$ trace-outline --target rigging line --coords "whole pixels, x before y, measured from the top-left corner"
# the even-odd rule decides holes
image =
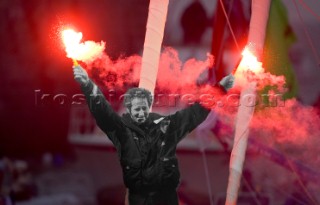
[[[315,13],[303,0],[299,0],[299,3],[307,10],[316,18],[319,20],[320,20],[320,16]]]
[[[236,44],[237,49],[240,53],[241,51],[241,50],[236,38],[231,25],[229,18],[225,9],[225,7],[222,1],[223,0],[219,0],[220,3],[224,14],[228,25],[230,31],[235,44]]]
[[[210,178],[207,162],[206,158],[205,149],[203,149],[202,151],[201,149],[202,156],[204,167],[206,177],[207,181],[206,179],[207,184],[209,197],[210,203],[210,205],[211,205],[215,204],[213,203],[213,199],[212,190],[210,182]]]
[[[278,186],[271,184],[269,184],[269,187],[274,188],[279,193],[283,196],[289,197],[287,196],[289,196],[295,201],[301,203],[302,205],[303,201],[302,202],[300,198],[299,200],[296,196],[290,196],[292,194],[285,191],[284,190],[279,188]],[[247,162],[248,163],[253,164],[249,159]]]
[[[298,179],[300,184],[303,188],[305,192],[308,196],[309,199],[316,205],[318,204],[316,200],[314,199],[310,193],[303,184],[300,179],[299,175],[295,169],[294,168],[292,164],[291,160],[288,159],[284,150],[280,149],[281,152],[287,161],[292,171]],[[244,137],[245,133],[250,129],[248,127],[247,129],[243,131],[243,132],[239,138],[239,141],[237,142],[235,142],[234,146],[238,146],[237,145],[240,141],[241,138]],[[251,122],[251,118],[254,116],[251,116],[250,120]],[[249,135],[248,137],[250,137]]]
[[[221,42],[218,53],[217,60],[215,62],[215,67],[219,67],[221,62],[223,58],[222,51],[224,50],[225,38],[224,39],[225,32],[223,32],[223,35],[221,41]],[[230,0],[232,1],[228,4],[230,5],[229,8],[227,16],[228,17],[230,16],[233,8],[234,2],[234,0]],[[225,30],[225,23],[223,26],[223,31]],[[215,12],[218,12],[218,8],[217,11]],[[237,41],[236,44],[237,46]]]
[[[300,185],[302,186],[305,192],[308,196],[309,199],[316,205],[318,204],[316,200],[314,199],[310,193],[303,184],[300,180],[299,174],[297,172],[293,167],[291,160],[288,159],[284,150],[280,148],[280,151],[283,155],[287,161],[291,169],[291,170],[294,174],[299,180]],[[240,138],[244,136],[243,135],[245,134],[245,131],[244,131],[241,136]]]
[[[296,0],[292,0],[294,4],[299,18],[302,24],[305,36],[307,39],[309,46],[310,46],[315,59],[319,67],[320,67],[320,59],[319,55],[316,50],[314,46],[314,44],[312,40],[306,27],[301,14],[297,5]]]
[[[305,193],[306,193],[308,197],[312,202],[315,205],[319,204],[317,202],[311,194],[303,184],[301,181],[300,177],[293,165],[292,162],[293,161],[288,158],[290,157],[287,157],[287,154],[282,147],[280,143],[279,150],[284,157],[288,163],[291,170],[298,180]],[[268,137],[267,139],[269,142],[270,144],[270,140]]]
[[[308,197],[312,202],[315,205],[317,205],[318,204],[316,200],[307,189],[307,188],[303,183],[301,180],[301,178],[294,167],[291,160],[286,157],[286,159],[290,167],[290,168],[293,172],[296,177],[297,178],[300,185],[303,189],[303,190]],[[282,151],[282,146],[280,146],[280,150]]]
[[[242,177],[246,187],[250,190],[250,195],[254,197],[254,201],[259,205],[261,205],[263,204],[259,201],[258,196],[258,195],[254,189],[250,184],[246,178],[244,177]]]
[[[282,144],[280,144],[279,148],[279,152],[282,154],[289,165],[289,166],[291,170],[298,180],[305,193],[312,202],[314,205],[318,205],[318,203],[312,195],[307,189],[302,182],[300,176],[297,172],[293,165],[292,159],[291,161],[289,158],[288,156],[287,158],[287,153],[285,151],[282,146]],[[267,141],[269,141],[269,143],[272,143],[270,138],[266,138]]]

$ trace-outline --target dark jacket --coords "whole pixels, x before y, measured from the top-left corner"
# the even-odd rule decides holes
[[[92,90],[94,85],[91,81],[87,86],[82,88],[87,100],[91,112],[101,130],[105,132],[116,148],[119,156],[122,168],[124,182],[131,192],[135,190],[140,191],[144,190],[149,191],[163,189],[175,189],[179,183],[180,176],[176,154],[176,147],[179,141],[206,119],[209,112],[198,103],[196,103],[185,109],[179,111],[174,114],[165,117],[155,113],[150,113],[147,121],[142,125],[138,125],[133,122],[129,114],[124,114],[120,116],[114,111],[99,89],[97,97],[92,95]]]

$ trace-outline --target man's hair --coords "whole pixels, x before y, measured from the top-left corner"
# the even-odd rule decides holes
[[[148,105],[150,108],[153,100],[153,98],[151,92],[149,90],[142,88],[131,88],[125,93],[124,98],[124,102],[123,102],[125,107],[129,108],[133,105],[131,103],[134,98],[146,98],[147,100]]]

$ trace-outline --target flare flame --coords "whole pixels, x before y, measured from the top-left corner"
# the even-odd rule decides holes
[[[86,41],[83,43],[80,42],[82,38],[82,34],[81,32],[77,32],[71,29],[67,29],[62,31],[62,39],[65,46],[65,50],[67,54],[67,57],[72,58],[74,61],[77,60],[85,61],[86,63],[91,62],[100,57],[102,54],[105,48],[105,43],[103,42],[98,43],[91,41]]]

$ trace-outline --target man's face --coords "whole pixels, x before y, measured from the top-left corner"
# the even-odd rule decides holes
[[[147,119],[149,115],[150,109],[150,108],[148,105],[147,99],[145,98],[133,98],[131,105],[132,105],[130,111],[131,117],[135,123],[141,124],[144,123]]]

